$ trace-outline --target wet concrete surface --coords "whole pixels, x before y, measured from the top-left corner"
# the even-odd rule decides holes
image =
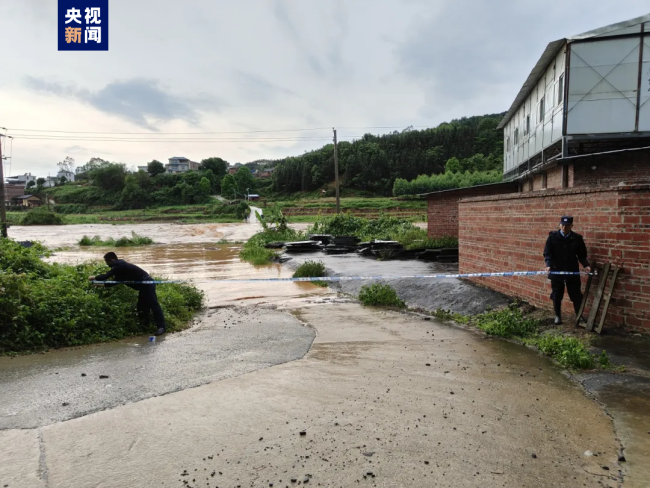
[[[210,310],[196,319],[199,324],[184,332],[157,337],[155,342],[149,342],[147,337],[134,338],[113,343],[13,358],[0,357],[0,429],[33,428],[85,415],[97,411],[188,388],[301,358],[308,350],[315,336],[314,331],[287,314],[265,309],[246,307],[247,308]]]
[[[525,348],[403,314],[338,303],[293,309],[292,313],[315,328],[318,334],[312,347],[303,359],[63,422],[40,428],[37,435],[22,439],[13,431],[0,431],[0,440],[13,441],[8,450],[21,463],[0,467],[0,482],[17,480],[36,475],[49,488],[102,486],[235,487],[336,486],[547,487],[620,486],[621,478],[618,451],[611,420],[547,359]],[[584,456],[587,450],[598,456]]]
[[[507,297],[494,291],[476,285],[466,280],[454,279],[434,279],[418,278],[416,279],[393,279],[338,282],[330,285],[333,289],[357,297],[362,286],[374,283],[388,283],[395,289],[399,297],[404,300],[409,308],[434,311],[440,308],[454,312],[471,315],[481,313],[490,308],[505,306],[508,302]],[[383,276],[453,274],[458,273],[458,265],[423,261],[415,259],[405,260],[377,260],[373,258],[361,256],[355,253],[336,255],[328,255],[322,252],[288,254],[284,256],[293,258],[285,264],[293,269],[308,260],[320,261],[324,263],[330,276]]]
[[[605,350],[615,364],[623,365],[628,369],[644,375],[650,375],[650,337],[645,337],[638,335],[629,336],[611,335],[606,333],[602,335],[596,335],[592,341],[592,345],[597,353],[603,350]]]
[[[624,447],[622,451],[628,470],[625,487],[650,487],[650,378],[626,374],[604,373],[578,375],[578,379],[583,385],[606,409],[613,419],[617,436]]]

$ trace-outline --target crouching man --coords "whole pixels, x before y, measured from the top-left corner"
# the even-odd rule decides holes
[[[165,333],[165,321],[162,309],[158,301],[155,284],[139,284],[135,283],[126,285],[139,292],[137,307],[138,315],[142,323],[146,326],[149,324],[149,312],[152,311],[157,330],[156,335],[160,335]],[[106,273],[101,275],[88,277],[90,281],[125,281],[130,282],[153,281],[150,275],[142,269],[117,257],[114,252],[108,252],[104,257],[105,262],[111,269]],[[105,285],[97,283],[98,286],[114,286],[111,284]]]

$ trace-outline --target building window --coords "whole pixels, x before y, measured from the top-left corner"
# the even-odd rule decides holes
[[[517,127],[514,132],[514,144],[516,147],[519,143],[519,130]]]
[[[564,99],[564,74],[563,74],[559,76],[558,87],[558,104],[562,103]]]
[[[508,151],[509,152],[511,148],[510,139],[509,135],[506,140],[506,151]]]
[[[539,118],[540,122],[543,122],[544,121],[545,109],[545,99],[546,98],[542,97],[539,103]]]
[[[524,131],[524,135],[528,135],[530,132],[530,114],[528,114],[525,119]]]

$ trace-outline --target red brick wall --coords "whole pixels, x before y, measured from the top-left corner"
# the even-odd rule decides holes
[[[593,186],[603,187],[616,186],[623,182],[627,184],[650,184],[650,149],[624,152],[578,159],[575,165],[575,176],[574,187]],[[592,169],[595,165],[596,169]]]
[[[547,170],[547,189],[562,189],[562,166],[557,166],[551,168]]]
[[[434,238],[448,236],[458,237],[458,201],[462,198],[477,196],[500,194],[508,194],[518,191],[518,183],[505,183],[500,185],[493,185],[481,187],[468,188],[434,193],[428,196],[428,210],[427,214],[428,226],[428,236]]]
[[[459,219],[460,272],[465,273],[519,270],[542,270],[545,266],[543,258],[543,247],[549,231],[557,229],[560,216],[567,214],[574,216],[574,230],[585,238],[590,260],[600,262],[611,262],[622,267],[608,312],[606,324],[650,334],[650,184],[624,187],[596,189],[590,188],[574,188],[514,195],[502,195],[467,199],[459,201]],[[551,308],[549,280],[544,276],[533,277],[489,278],[476,280],[506,294],[519,297],[537,306]],[[571,316],[573,310],[568,298],[563,310]]]

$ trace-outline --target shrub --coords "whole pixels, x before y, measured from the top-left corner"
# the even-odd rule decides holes
[[[529,318],[525,318],[516,303],[507,308],[502,310],[486,312],[475,317],[476,326],[490,335],[506,338],[518,337],[521,338],[526,338],[534,336],[537,332],[539,321]]]
[[[324,263],[309,260],[306,261],[297,268],[293,275],[294,278],[317,277],[322,277],[326,276],[326,271]],[[318,280],[320,281],[312,281],[313,284],[324,287],[328,286],[326,282]]]
[[[592,369],[597,365],[593,355],[588,350],[584,342],[574,337],[565,337],[556,333],[548,333],[542,335],[533,342],[543,353],[554,358],[563,367],[579,369]],[[608,356],[604,352],[604,359],[602,355],[598,362],[605,366],[610,365]]]
[[[377,283],[370,285],[364,285],[360,290],[359,295],[359,299],[363,305],[370,306],[389,306],[402,308],[405,307],[405,303],[397,295],[396,291],[390,285]]]
[[[75,266],[43,263],[40,258],[43,248],[37,245],[27,249],[8,239],[2,239],[0,245],[0,354],[40,350],[53,347],[66,347],[113,340],[149,332],[154,329],[144,327],[137,319],[136,306],[138,292],[125,286],[102,288],[95,287],[88,280],[88,276],[98,274],[106,270],[105,264],[87,263]],[[192,286],[184,284],[166,284],[158,287],[158,295],[170,332],[184,327],[195,311],[202,307],[203,293]],[[21,264],[12,263],[11,257],[18,257]]]
[[[64,223],[62,218],[45,207],[40,207],[29,211],[29,212],[24,215],[20,222],[21,225],[29,226],[30,225],[63,225]]]
[[[250,262],[255,265],[260,265],[267,264],[273,260],[277,253],[270,249],[264,247],[267,243],[275,241],[296,241],[306,238],[303,233],[288,228],[284,230],[277,230],[269,229],[256,234],[247,241],[240,252],[240,257],[244,260]]]
[[[155,243],[151,238],[138,235],[134,231],[131,238],[123,237],[116,240],[113,237],[103,241],[98,235],[91,238],[85,235],[82,238],[79,242],[79,245],[84,246],[93,246],[116,247],[135,247],[153,244]]]

